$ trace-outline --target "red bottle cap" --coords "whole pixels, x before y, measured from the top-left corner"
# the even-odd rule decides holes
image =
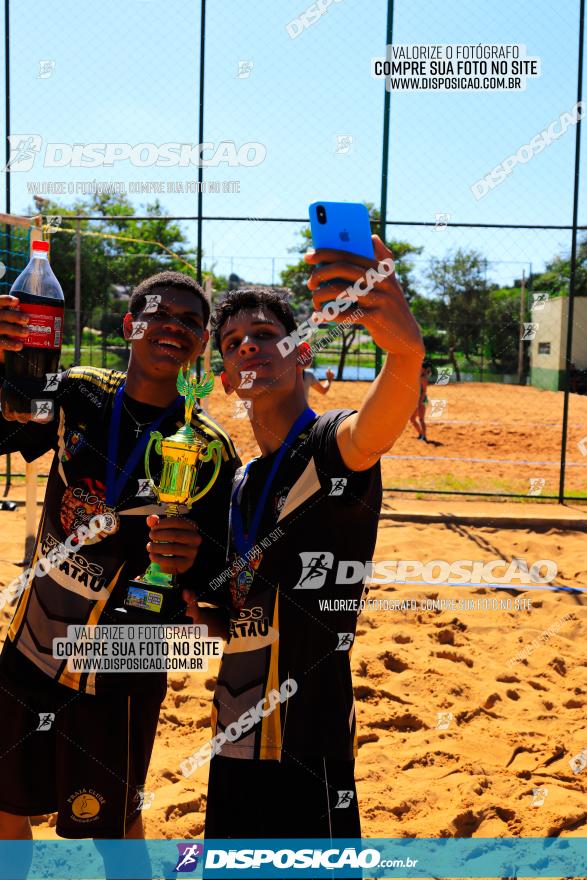
[[[34,251],[36,250],[45,252],[49,252],[49,243],[44,241],[35,240],[32,244],[32,250]]]

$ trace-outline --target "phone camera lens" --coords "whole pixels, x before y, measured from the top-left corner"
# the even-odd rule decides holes
[[[317,208],[317,218],[319,223],[321,224],[325,224],[326,222],[326,210],[324,206],[320,204]]]

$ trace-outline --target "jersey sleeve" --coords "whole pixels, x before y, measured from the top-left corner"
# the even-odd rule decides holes
[[[364,503],[369,496],[381,490],[381,467],[379,461],[367,470],[359,472],[350,470],[342,459],[337,442],[337,432],[340,424],[356,411],[352,410],[332,410],[319,417],[312,429],[312,445],[314,458],[321,486],[336,503],[347,505]]]
[[[48,423],[35,422],[21,423],[4,419],[0,413],[0,455],[16,452],[20,453],[27,462],[31,462],[57,446],[57,432],[60,414],[60,407],[64,405],[69,391],[68,370],[58,374],[57,387],[55,391],[44,392],[45,397],[52,400],[54,404],[54,412],[53,419]],[[0,368],[0,381],[4,380],[4,364]]]

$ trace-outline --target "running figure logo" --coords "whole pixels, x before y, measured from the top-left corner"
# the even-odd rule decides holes
[[[254,65],[254,61],[244,60],[239,60],[238,65],[238,72],[237,70],[236,78],[244,79],[249,78],[252,72]]]
[[[294,589],[318,589],[324,585],[328,571],[332,569],[334,558],[333,554],[329,552],[312,551],[314,552],[304,552],[299,554],[302,565],[302,573]]]
[[[528,495],[532,496],[536,496],[540,495],[545,484],[545,478],[529,478],[530,486]]]
[[[338,651],[348,651],[352,646],[354,639],[354,633],[337,633],[338,639],[338,643],[336,649]]]
[[[522,341],[530,341],[535,339],[538,328],[538,323],[523,323],[523,328],[521,337]]]
[[[241,380],[239,388],[246,389],[251,388],[256,377],[256,371],[250,370],[245,371],[241,371]]]
[[[138,497],[146,497],[150,496],[155,497],[150,484],[150,480],[146,478],[138,478],[137,481],[138,483],[138,487],[136,495]]]
[[[59,373],[49,373],[45,375],[46,384],[43,391],[56,391],[59,389],[60,375]]]
[[[3,171],[30,171],[34,164],[37,153],[40,151],[42,144],[42,137],[37,134],[15,134],[7,136],[10,143],[10,157]]]
[[[53,417],[53,401],[45,399],[32,399],[32,421],[39,422],[45,422],[50,421]]]
[[[542,806],[548,793],[548,788],[532,788],[533,795],[531,803],[532,806]]]
[[[435,230],[442,231],[446,229],[451,217],[451,213],[441,212],[435,212]]]
[[[540,292],[538,293],[533,293],[532,295],[533,301],[531,305],[532,311],[536,311],[543,310],[545,306],[549,299],[549,292]]]
[[[45,731],[50,730],[53,723],[55,719],[55,713],[39,713],[39,723],[36,729],[38,731]]]
[[[440,385],[445,385],[449,384],[450,378],[452,374],[452,369],[447,367],[441,367],[438,371],[437,379],[435,384]]]
[[[331,479],[331,489],[329,493],[330,496],[338,496],[342,495],[347,484],[347,478],[343,477],[336,477]]]
[[[128,340],[134,340],[143,338],[147,327],[147,322],[143,321],[132,322],[132,330]]]
[[[430,400],[431,408],[430,417],[439,417],[443,415],[446,409],[447,404],[448,400],[444,399],[435,398]]]
[[[137,807],[135,808],[139,811],[150,808],[154,800],[155,796],[155,792],[151,791],[145,791],[143,787],[137,789],[136,796]]]
[[[179,853],[177,863],[174,870],[177,872],[192,872],[196,870],[199,860],[203,853],[203,844],[191,844],[183,843],[177,845]]]
[[[575,755],[570,759],[568,763],[572,770],[573,774],[578,775],[587,765],[587,747],[580,752]]]
[[[55,67],[55,61],[49,59],[39,61],[39,72],[36,78],[42,79],[46,79],[50,77],[54,71]]]
[[[146,303],[143,309],[143,313],[153,313],[157,312],[159,305],[161,301],[161,296],[158,294],[151,294],[145,296]]]
[[[453,713],[444,711],[440,711],[435,714],[437,714],[437,718],[436,729],[441,730],[448,730],[453,719]]]
[[[337,792],[338,796],[338,801],[334,808],[348,808],[353,800],[354,794],[353,790],[340,790]]]

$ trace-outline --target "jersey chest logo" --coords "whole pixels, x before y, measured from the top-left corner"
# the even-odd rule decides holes
[[[87,526],[94,516],[101,515],[106,518],[106,524],[104,530],[93,537],[88,538],[84,543],[89,544],[97,542],[119,530],[120,520],[118,514],[105,504],[105,487],[103,483],[90,477],[84,477],[69,485],[65,491],[61,502],[60,521],[65,533],[69,535],[75,532],[81,526]]]
[[[86,428],[86,424],[82,424],[75,429],[71,429],[66,432],[64,443],[64,450],[60,460],[63,462],[67,462],[83,448],[86,443],[86,437],[82,430]]]

